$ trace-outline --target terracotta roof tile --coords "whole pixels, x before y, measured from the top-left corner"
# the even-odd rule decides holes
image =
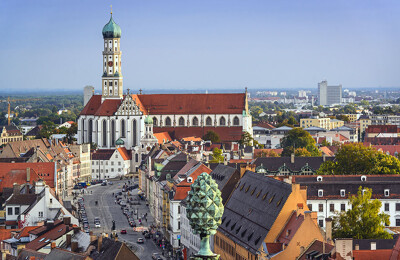
[[[353,260],[369,260],[386,259],[390,259],[392,253],[392,249],[383,249],[379,250],[353,250]]]
[[[71,229],[70,227],[64,224],[61,224],[56,226],[50,230],[41,235],[27,244],[26,243],[26,248],[36,250],[38,250],[43,247],[62,236],[72,230]]]
[[[121,148],[117,148],[122,157],[125,161],[128,160],[130,160],[131,159],[129,154],[125,147],[119,147]]]
[[[80,115],[95,115],[96,111],[97,111],[101,104],[101,95],[93,95],[81,112]]]
[[[168,142],[171,141],[172,141],[172,139],[169,134],[168,132],[161,132],[157,133],[154,133],[154,135],[157,139],[159,144],[163,144]]]
[[[109,116],[114,115],[115,111],[116,112],[122,101],[122,99],[107,99],[103,101],[103,102],[97,110],[95,114],[97,116]]]
[[[96,151],[92,153],[92,160],[109,160],[113,154],[115,150],[111,149],[99,149],[101,150],[96,150]]]
[[[145,108],[148,109],[151,115],[168,114],[172,115],[177,114],[242,114],[242,112],[245,108],[245,93],[236,93],[234,94],[225,93],[221,94],[161,94],[139,95],[138,96]]]
[[[1,241],[11,238],[12,232],[20,231],[22,229],[0,229],[0,241]]]
[[[36,229],[39,226],[26,226],[28,227],[24,227],[20,232],[19,234],[18,232],[17,238],[26,237],[30,236],[29,235],[29,231]]]
[[[182,138],[182,141],[188,142],[192,141],[194,142],[198,142],[202,141],[202,138],[194,136],[189,136],[191,137],[186,137]]]
[[[154,127],[154,133],[164,132],[168,132],[173,139],[181,140],[182,138],[192,136],[203,137],[209,130],[216,132],[219,136],[222,141],[237,141],[241,139],[242,131],[242,127],[237,127]]]

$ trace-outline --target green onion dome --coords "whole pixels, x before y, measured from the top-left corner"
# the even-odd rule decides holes
[[[113,20],[112,15],[111,16],[109,22],[104,26],[102,31],[103,37],[104,38],[120,38],[121,36],[121,30],[120,26],[116,24]]]
[[[117,138],[116,145],[124,145],[124,141],[120,138],[118,140]]]
[[[145,124],[153,124],[153,120],[150,116],[149,114],[145,119],[145,121],[144,119]]]

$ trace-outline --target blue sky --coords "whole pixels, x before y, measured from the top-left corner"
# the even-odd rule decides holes
[[[335,1],[203,0],[155,0],[113,1],[91,0],[82,1],[2,0],[0,4],[0,20],[3,38],[0,50],[0,71],[4,74],[0,79],[0,89],[25,89],[30,90],[49,89],[80,90],[86,85],[92,85],[99,89],[101,83],[102,65],[102,28],[109,20],[110,4],[113,4],[113,15],[115,22],[121,26],[122,71],[124,78],[124,89],[187,89],[262,88],[316,88],[318,82],[325,79],[332,84],[342,84],[344,88],[363,87],[400,87],[400,1],[339,0]]]

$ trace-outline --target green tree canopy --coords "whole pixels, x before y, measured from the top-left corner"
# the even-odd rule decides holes
[[[203,140],[208,141],[208,140],[212,142],[213,143],[217,143],[221,142],[220,139],[219,135],[214,131],[211,130],[209,131],[203,136]]]
[[[372,147],[367,147],[360,143],[356,143],[354,144],[346,144],[341,146],[336,154],[334,162],[328,161],[322,164],[319,170],[318,169],[319,174],[327,174],[346,175],[357,174],[361,175],[380,174],[400,174],[400,162],[395,156],[387,155],[379,151]]]
[[[293,153],[295,149],[301,148],[305,148],[309,153],[310,151],[311,156],[320,156],[320,153],[316,146],[315,140],[313,139],[309,133],[301,128],[293,128],[293,129],[289,131],[281,141],[281,145],[283,149],[282,156],[289,156]]]
[[[212,163],[220,163],[224,162],[224,157],[222,153],[222,150],[217,148],[214,148],[212,156],[213,159],[209,161]]]
[[[378,199],[372,200],[371,201],[372,189],[359,187],[357,196],[350,196],[349,201],[351,207],[348,211],[339,213],[338,215],[333,218],[333,238],[374,239],[388,239],[393,237],[388,232],[384,230],[385,224],[389,226],[389,215],[384,213],[380,213],[381,203]]]

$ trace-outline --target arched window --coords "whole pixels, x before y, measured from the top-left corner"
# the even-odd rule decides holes
[[[107,121],[105,120],[103,120],[102,132],[103,138],[103,143],[102,141],[103,146],[107,146]]]
[[[85,121],[83,118],[81,122],[82,126],[82,136],[81,134],[82,139],[81,143],[85,143],[85,137],[84,139],[85,135],[85,126],[84,128]]]
[[[236,115],[233,120],[233,125],[238,126],[239,124],[239,119]]]
[[[167,126],[171,126],[171,120],[168,116],[165,121],[165,125]]]
[[[133,120],[132,135],[133,133],[132,139],[133,137],[133,146],[136,146],[137,142],[136,144],[137,140],[137,125],[136,120]]]
[[[212,121],[211,117],[207,117],[206,120],[206,124],[207,126],[211,126],[212,125]]]
[[[93,123],[92,119],[90,119],[88,123],[88,143],[92,143],[93,142],[92,139]]]
[[[194,117],[192,120],[192,125],[194,126],[198,126],[199,122],[197,117]]]
[[[156,117],[153,117],[153,126],[157,126],[158,125],[158,121]]]
[[[111,146],[115,146],[115,129],[116,131],[115,126],[115,122],[113,119],[111,122]]]
[[[225,117],[221,117],[219,121],[219,123],[221,126],[225,126],[226,124],[226,122]]]
[[[180,117],[179,120],[179,126],[184,126],[185,125],[185,121],[183,117]]]
[[[125,138],[126,137],[125,124],[125,120],[123,119],[121,120],[120,131],[121,133],[120,134],[122,138]]]

